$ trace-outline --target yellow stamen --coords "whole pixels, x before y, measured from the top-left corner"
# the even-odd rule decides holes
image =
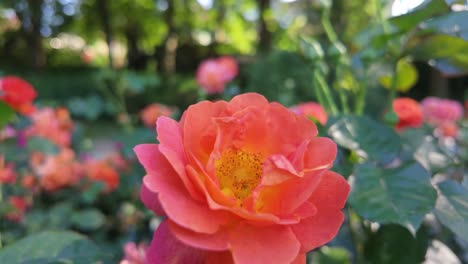
[[[228,196],[233,196],[239,200],[243,200],[251,194],[252,190],[259,184],[263,170],[262,166],[263,158],[261,154],[251,153],[240,149],[238,150],[228,149],[222,153],[221,158],[215,161],[216,175],[220,185],[222,192]]]

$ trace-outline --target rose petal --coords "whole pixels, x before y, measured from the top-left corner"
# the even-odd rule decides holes
[[[242,109],[253,106],[261,106],[259,107],[267,106],[269,103],[267,99],[262,95],[255,93],[244,93],[244,94],[233,97],[230,102],[229,106],[234,108],[241,109]]]
[[[311,217],[303,219],[300,223],[291,226],[293,231],[298,239],[301,243],[301,252],[306,252],[325,244],[335,237],[344,219],[342,212],[340,210],[344,205],[349,192],[349,186],[345,179],[340,175],[330,171],[328,171],[322,178],[319,185],[309,200],[311,202],[317,207],[317,213]]]
[[[292,179],[276,185],[270,186],[262,186],[259,192],[258,197],[255,202],[255,207],[259,212],[270,213],[281,216],[291,215],[294,211],[306,201],[307,201],[313,192],[317,187],[324,172],[322,171],[316,171],[307,173],[301,178]]]
[[[157,172],[159,168],[157,163],[154,162],[153,158],[156,153],[159,153],[158,146],[157,144],[141,144],[134,147],[134,151],[136,154],[139,161],[143,166],[144,168],[148,173]]]
[[[147,186],[143,183],[141,188],[140,197],[145,206],[151,210],[157,215],[161,216],[165,216],[164,210],[163,209],[159,201],[158,195],[150,190],[149,190]]]
[[[215,233],[218,229],[220,225],[226,223],[230,217],[228,212],[210,210],[209,206],[202,202],[196,201],[190,196],[176,173],[163,155],[159,151],[157,147],[152,158],[154,163],[158,165],[158,171],[144,177],[143,181],[150,190],[157,193],[161,204],[168,217],[179,225],[198,232],[205,233]]]
[[[296,170],[288,159],[282,155],[272,155],[266,159],[263,165],[263,176],[261,180],[261,185],[274,185],[279,184],[287,180],[293,179],[302,176]]]
[[[309,142],[308,147],[304,155],[304,170],[307,171],[323,169],[328,169],[332,167],[333,163],[336,158],[337,152],[337,146],[335,142],[328,138],[322,137],[312,138]]]
[[[169,226],[172,232],[176,238],[185,244],[196,248],[201,249],[212,251],[223,251],[228,249],[227,236],[226,232],[223,229],[214,234],[203,234],[191,231],[185,228],[181,227],[169,220]]]
[[[291,263],[299,253],[300,245],[290,228],[285,226],[267,226],[269,227],[252,226],[245,224],[241,224],[231,230],[229,242],[235,263],[240,264],[250,264],[254,259],[256,263],[262,264],[279,263]]]
[[[296,258],[291,264],[305,264],[306,262],[306,254],[299,254]]]
[[[188,246],[182,243],[175,238],[171,232],[169,228],[168,221],[163,221],[159,226],[157,230],[154,232],[153,239],[146,253],[147,264],[157,264],[161,263],[168,264],[180,264],[184,263],[203,264],[205,256],[205,252]]]
[[[216,138],[216,127],[213,118],[220,116],[225,116],[224,112],[226,111],[226,102],[222,101],[214,103],[208,101],[204,101],[189,107],[184,113],[180,122],[183,130],[183,141],[184,151],[190,164],[197,165],[199,170],[204,170],[214,146]]]

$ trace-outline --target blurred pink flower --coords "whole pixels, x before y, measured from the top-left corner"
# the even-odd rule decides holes
[[[146,260],[146,251],[148,247],[148,245],[144,243],[139,243],[141,244],[137,245],[133,242],[129,242],[125,244],[124,249],[124,259],[120,260],[120,264],[143,264],[147,263]]]
[[[25,212],[30,205],[30,204],[25,198],[18,196],[11,196],[9,197],[8,198],[8,203],[13,207],[13,211],[9,212],[6,214],[6,218],[11,221],[18,222],[19,222],[23,219]]]
[[[321,124],[324,125],[327,123],[328,117],[323,107],[319,104],[315,102],[307,102],[292,107],[289,109],[293,112],[297,114],[302,114],[317,121]]]
[[[65,187],[76,185],[80,180],[82,173],[82,167],[76,160],[74,151],[71,149],[64,148],[56,155],[48,155],[38,152],[32,152],[30,159],[30,165],[34,173],[39,176],[40,185],[47,191],[55,191]]]
[[[458,132],[458,127],[456,123],[454,122],[444,122],[438,126],[437,131],[444,137],[456,137],[456,136]]]
[[[119,174],[115,168],[106,160],[94,160],[90,159],[92,160],[88,160],[84,166],[86,175],[91,181],[100,182],[105,185],[105,192],[110,192],[114,190],[118,187],[119,183]]]
[[[26,129],[25,133],[27,137],[36,136],[45,138],[58,145],[62,147],[68,147],[71,142],[71,134],[74,126],[67,109],[60,107],[55,109],[50,107],[46,107],[39,110],[31,116],[32,121],[32,125]]]
[[[199,66],[196,73],[196,80],[198,84],[203,89],[210,94],[223,92],[226,84],[228,82],[235,78],[238,73],[238,68],[237,63],[232,57],[224,56],[217,59],[208,59],[202,62]]]
[[[154,128],[155,127],[157,118],[161,116],[171,116],[173,112],[170,108],[164,105],[155,103],[147,106],[140,112],[140,118],[145,126],[150,128]]]
[[[458,102],[454,100],[437,98],[438,97],[426,97],[421,103],[422,108],[425,121],[430,124],[436,126],[441,125],[446,122],[455,122],[463,117],[463,106]]]
[[[218,63],[221,70],[222,76],[225,82],[229,82],[235,78],[237,76],[238,72],[238,65],[236,61],[233,57],[229,56],[222,56],[217,59],[217,63]]]
[[[0,184],[14,184],[16,181],[16,177],[17,177],[16,173],[14,169],[14,165],[13,163],[9,163],[5,165],[4,157],[0,155]]]
[[[17,131],[11,126],[7,125],[0,131],[0,141],[11,138],[15,137],[17,135]]]

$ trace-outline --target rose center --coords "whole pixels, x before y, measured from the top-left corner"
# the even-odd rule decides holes
[[[259,183],[263,170],[262,166],[263,162],[263,159],[261,154],[247,152],[241,149],[236,150],[228,149],[223,152],[220,159],[215,161],[216,176],[218,180],[222,192],[229,196],[233,196],[242,201],[246,198]]]

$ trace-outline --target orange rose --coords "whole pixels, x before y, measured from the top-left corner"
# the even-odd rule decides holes
[[[329,170],[332,166],[336,156],[337,146],[331,139],[318,137],[315,124],[302,115],[296,115],[278,103],[270,103],[261,95],[250,93],[234,97],[230,102],[220,101],[214,103],[206,101],[190,106],[183,115],[180,122],[164,117],[157,120],[157,132],[159,144],[143,144],[135,147],[136,155],[146,170],[141,195],[144,204],[156,213],[164,213],[167,217],[155,232],[147,254],[147,263],[250,263],[254,260],[260,263],[305,263],[305,253],[330,241],[337,233],[344,219],[341,211],[349,192],[349,185],[343,177]]]

